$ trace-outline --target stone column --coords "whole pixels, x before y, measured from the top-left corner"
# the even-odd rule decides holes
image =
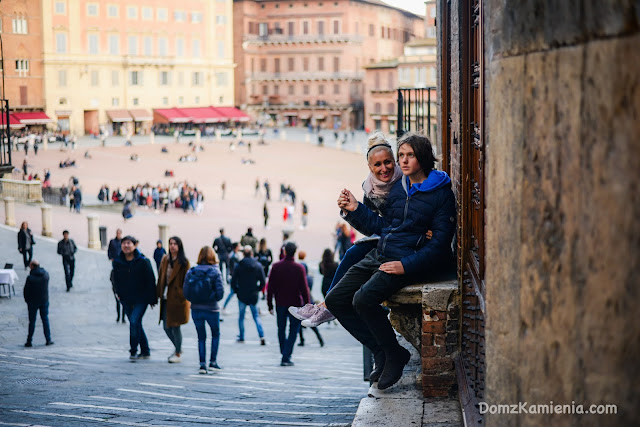
[[[200,145],[201,141],[201,132],[199,128],[197,131],[196,129],[196,144],[199,145]]]
[[[88,224],[88,248],[93,249],[100,249],[101,247],[99,236],[98,221],[99,217],[95,214],[87,214]]]
[[[283,128],[280,134],[281,134],[281,140],[286,140],[286,130],[284,129]]]
[[[305,142],[308,143],[310,142],[310,136],[308,132],[305,136]]]
[[[43,204],[41,207],[42,215],[42,235],[48,237],[52,237],[52,227],[51,210],[51,206],[47,204]]]
[[[4,197],[5,211],[5,225],[11,226],[15,226],[15,199],[12,197]]]
[[[154,132],[150,132],[150,144],[153,145],[155,141],[153,140],[155,140],[155,136]]]
[[[47,151],[48,149],[48,137],[46,136],[42,138],[42,149],[43,151]]]
[[[336,141],[336,148],[338,149],[342,149],[342,141],[339,137]]]
[[[158,225],[159,229],[159,240],[161,240],[164,248],[165,247],[168,251],[168,241],[169,225],[167,224],[160,224]]]
[[[216,142],[220,142],[221,140],[221,131],[220,129],[216,129],[215,132],[216,138]]]

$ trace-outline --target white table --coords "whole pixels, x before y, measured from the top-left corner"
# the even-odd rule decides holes
[[[14,282],[18,279],[18,275],[16,274],[15,270],[11,269],[0,269],[0,297],[5,296],[11,297],[11,291],[12,289],[15,296]],[[6,287],[6,295],[3,294]]]

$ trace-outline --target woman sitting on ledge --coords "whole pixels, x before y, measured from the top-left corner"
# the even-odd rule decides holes
[[[383,218],[358,201],[349,190],[343,190],[339,203],[347,221],[357,229],[367,235],[378,234],[380,238],[377,247],[369,252],[364,259],[351,267],[326,298],[326,306],[355,338],[373,352],[376,366],[370,377],[373,381],[378,380],[378,389],[388,389],[401,378],[403,369],[409,360],[411,354],[399,344],[382,303],[403,287],[437,274],[450,264],[453,254],[451,244],[456,228],[455,198],[451,189],[451,181],[446,173],[434,169],[436,160],[429,138],[409,132],[398,141],[398,161],[404,177],[394,184],[389,193]],[[432,230],[433,236],[431,240],[426,239],[427,230]]]

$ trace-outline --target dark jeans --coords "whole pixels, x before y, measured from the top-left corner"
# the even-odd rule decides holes
[[[29,316],[28,335],[27,342],[31,343],[32,339],[35,329],[36,319],[38,311],[40,312],[40,315],[43,326],[45,338],[47,342],[51,341],[50,325],[48,318],[48,312],[49,302],[42,304],[36,304],[28,303],[28,318]]]
[[[147,338],[142,325],[142,319],[146,311],[148,305],[145,303],[138,303],[134,304],[122,303],[123,309],[129,319],[130,329],[130,351],[131,355],[135,355],[137,353],[138,345],[140,346],[140,351],[142,355],[150,355],[150,350]]]
[[[175,354],[181,354],[182,336],[180,326],[174,327],[168,327],[166,319],[167,319],[166,308],[167,303],[166,300],[162,300],[161,305],[161,316],[163,323],[163,328],[166,334],[172,342],[175,348]]]
[[[364,259],[369,252],[377,247],[378,241],[376,240],[355,244],[348,249],[339,264],[327,293],[332,290],[335,286],[352,266]]]
[[[381,350],[392,350],[399,346],[395,334],[381,303],[411,282],[405,275],[392,275],[378,270],[381,264],[390,260],[383,257],[374,248],[363,260],[352,266],[329,294],[325,301],[327,307],[349,333],[375,354]]]
[[[301,322],[290,314],[287,306],[276,306],[276,310],[278,331],[278,336],[281,354],[282,354],[282,362],[286,362],[290,361],[294,346],[300,326]],[[286,329],[287,319],[289,322],[289,333],[286,337]]]
[[[28,249],[23,249],[22,252],[24,266],[25,268],[29,267],[29,265],[33,257],[33,249],[32,247]]]
[[[73,285],[72,281],[74,276],[75,268],[75,259],[66,257],[63,256],[63,266],[65,274],[65,280],[67,289],[71,288]]]
[[[219,345],[220,335],[219,323],[220,317],[220,313],[206,310],[192,309],[191,312],[198,338],[199,360],[201,365],[206,362],[206,330],[205,321],[210,326],[212,336],[210,361],[212,364],[216,362]]]

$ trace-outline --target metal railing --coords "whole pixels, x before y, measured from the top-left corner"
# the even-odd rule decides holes
[[[3,172],[7,172],[12,169],[11,146],[10,121],[9,101],[3,98],[0,102],[0,113],[3,119],[1,122],[4,123],[0,127],[0,177]]]
[[[299,35],[277,34],[260,35],[250,34],[244,34],[243,40],[250,43],[310,43],[333,42],[351,42],[360,43],[364,40],[362,36],[354,34],[315,34]]]
[[[2,198],[7,197],[11,197],[20,202],[42,202],[42,198],[41,181],[29,181],[15,180],[2,178],[0,181],[0,195]]]
[[[435,113],[436,87],[427,87],[425,88],[401,88],[397,89],[397,100],[398,106],[396,135],[398,138],[410,131],[418,132],[423,131],[430,137],[431,137],[436,121]]]

